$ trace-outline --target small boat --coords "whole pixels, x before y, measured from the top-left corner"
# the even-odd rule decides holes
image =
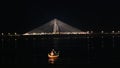
[[[57,59],[59,56],[59,52],[57,53],[53,48],[52,50],[49,54],[48,52],[48,57],[52,59]]]

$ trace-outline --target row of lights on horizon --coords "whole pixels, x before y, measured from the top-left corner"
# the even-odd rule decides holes
[[[12,33],[7,33],[7,35],[19,35],[16,33],[12,34],[14,33],[10,34]],[[120,33],[120,31],[114,32],[116,31],[112,31],[112,33]],[[93,33],[93,31],[87,31],[87,33]],[[6,33],[1,33],[1,35],[4,35]],[[102,31],[101,31],[102,34],[106,32]]]
[[[115,31],[110,32],[113,33],[120,33],[120,31],[115,32]],[[92,31],[86,31],[89,33],[95,33]],[[101,31],[101,33],[106,33],[103,31]]]
[[[17,33],[11,34],[12,33],[7,33],[7,35],[19,35]],[[1,35],[4,35],[6,33],[1,33]]]

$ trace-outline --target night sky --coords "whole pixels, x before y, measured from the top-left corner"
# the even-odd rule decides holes
[[[5,1],[2,3],[1,14],[0,31],[1,32],[12,32],[23,33],[29,31],[34,28],[38,27],[46,23],[55,18],[57,18],[62,21],[68,24],[80,29],[84,31],[88,30],[92,30],[98,32],[96,31],[102,30],[106,31],[106,32],[114,30],[118,31],[119,29],[120,31],[120,13],[119,2],[115,1],[103,0],[105,1],[100,0],[94,1],[88,0],[77,0],[79,1],[71,0],[43,0],[45,1],[39,0],[23,0],[25,1],[17,0],[13,1],[13,0],[11,1]]]

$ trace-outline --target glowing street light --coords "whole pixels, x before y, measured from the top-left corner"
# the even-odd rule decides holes
[[[87,31],[87,34],[89,34],[89,31]]]
[[[104,32],[105,31],[101,31],[102,35]]]
[[[16,31],[14,34],[17,35]]]
[[[120,31],[117,32],[120,33]]]
[[[115,33],[115,31],[112,31],[112,33]]]
[[[10,35],[10,33],[7,34]]]
[[[1,34],[4,35],[4,33]]]
[[[90,32],[93,33],[93,31]]]

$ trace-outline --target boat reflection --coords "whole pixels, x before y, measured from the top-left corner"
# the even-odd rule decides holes
[[[56,60],[57,60],[59,56],[59,52],[57,53],[53,48],[52,50],[49,54],[48,52],[48,62],[52,64],[54,64]]]

